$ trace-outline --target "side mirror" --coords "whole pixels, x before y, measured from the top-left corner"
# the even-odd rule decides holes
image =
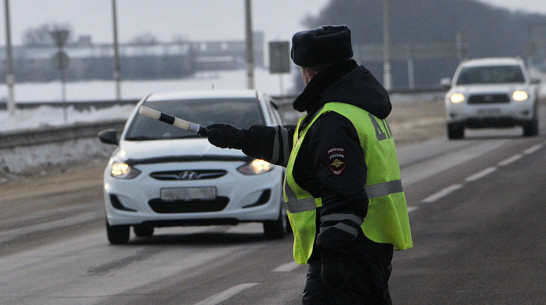
[[[541,83],[541,79],[537,78],[532,78],[530,82],[532,85],[537,85]]]
[[[119,141],[117,135],[117,131],[113,129],[109,129],[99,132],[98,135],[99,139],[102,143],[115,145],[119,145]]]
[[[440,82],[441,86],[445,88],[450,88],[451,86],[451,78],[447,77],[448,78],[442,78]]]

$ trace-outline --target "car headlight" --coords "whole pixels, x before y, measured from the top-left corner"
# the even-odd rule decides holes
[[[465,98],[464,94],[460,93],[453,93],[449,98],[451,102],[455,104],[462,103],[465,99]]]
[[[113,162],[111,169],[111,176],[115,178],[124,179],[132,179],[138,176],[141,172],[138,170],[125,163],[121,162]]]
[[[528,94],[526,91],[520,90],[516,90],[515,92],[514,90],[512,97],[514,101],[520,102],[524,101],[528,99]]]
[[[262,174],[268,172],[273,169],[273,165],[270,163],[263,160],[257,159],[256,159],[251,162],[242,166],[237,169],[240,172],[245,175],[257,175]]]

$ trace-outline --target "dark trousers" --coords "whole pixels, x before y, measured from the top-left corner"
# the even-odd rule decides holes
[[[392,269],[391,264],[393,253],[393,246],[389,244],[381,244],[373,242],[362,235],[359,236],[357,245],[350,252],[346,260],[347,264],[344,270],[349,270],[350,274],[346,285],[339,289],[334,289],[324,284],[321,278],[321,265],[320,260],[314,260],[309,262],[306,284],[303,294],[302,305],[361,305],[392,304],[388,287],[388,282]]]

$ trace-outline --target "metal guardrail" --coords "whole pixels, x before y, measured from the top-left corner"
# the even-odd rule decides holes
[[[30,109],[37,108],[42,106],[61,107],[68,107],[72,106],[77,110],[88,110],[92,108],[96,109],[107,108],[117,105],[134,105],[140,101],[136,99],[130,99],[128,100],[120,100],[88,101],[78,101],[56,102],[32,101],[16,103],[16,109]],[[0,110],[6,110],[7,106],[6,102],[0,100]]]
[[[21,130],[5,132],[0,132],[0,149],[7,149],[20,146],[29,146],[55,142],[60,142],[78,139],[96,137],[101,130],[112,128],[121,131],[125,125],[125,120],[118,120],[116,121],[109,121],[85,123],[80,123],[68,126],[50,127],[28,130]],[[128,100],[98,101],[49,102],[32,102],[16,103],[17,109],[30,109],[42,106],[63,107],[71,106],[78,110],[84,110],[106,108],[118,105],[134,105],[140,101],[132,98]],[[277,102],[280,112],[288,112],[293,111],[291,105],[296,96],[272,96]],[[412,94],[440,92],[445,89],[432,88],[428,89],[415,90],[410,92],[403,90],[394,90],[390,93]],[[7,108],[5,102],[0,102],[0,110]]]
[[[38,129],[18,131],[13,131],[0,133],[0,149],[6,149],[25,146],[31,146],[49,143],[62,142],[79,139],[97,137],[98,132],[105,129],[111,129],[122,130],[126,120],[121,121],[107,121],[88,123],[80,123],[69,126],[50,127],[43,129]]]

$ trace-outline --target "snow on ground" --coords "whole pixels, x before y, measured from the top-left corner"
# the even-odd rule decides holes
[[[0,111],[0,132],[28,129],[32,129],[49,126],[56,126],[78,122],[91,122],[102,120],[127,119],[134,106],[127,105],[88,111],[79,111],[70,107],[66,109],[67,122],[64,121],[64,110],[60,108],[44,106],[36,109],[24,110],[17,110],[14,116],[10,116],[7,111]],[[184,90],[233,89],[246,89],[246,74],[244,70],[236,71],[222,71],[200,72],[190,79],[141,81],[123,81],[121,85],[121,99],[139,99],[153,92]],[[72,101],[115,100],[115,85],[113,81],[88,81],[86,82],[71,82],[66,84],[66,90],[67,100]],[[15,96],[18,103],[37,101],[61,101],[61,85],[59,81],[47,83],[29,83],[15,84]],[[271,95],[283,95],[293,88],[294,76],[286,74],[280,75],[276,74],[272,75],[265,69],[255,69],[255,87]],[[443,93],[402,94],[391,94],[391,101],[395,104],[399,103],[424,102],[437,102],[443,100]],[[546,97],[546,75],[534,69],[533,74],[543,79],[539,96]],[[7,95],[7,87],[4,82],[0,87],[0,100],[4,100]]]
[[[247,85],[246,74],[244,70],[236,70],[232,71],[221,71],[199,72],[190,78],[167,80],[154,80],[136,81],[126,80],[121,82],[121,99],[139,99],[153,92],[158,92],[182,90],[236,89],[245,89]],[[66,99],[71,101],[115,100],[115,81],[97,81],[66,82]],[[59,80],[45,83],[23,83],[15,85],[15,98],[18,103],[41,101],[62,101],[61,84]],[[256,69],[254,75],[254,83],[256,88],[271,95],[279,95],[282,87],[286,90],[291,89],[294,77],[287,74],[270,74],[268,70],[262,69]],[[4,82],[0,87],[0,99],[7,97],[7,87]]]
[[[66,113],[67,121],[64,120],[64,108],[44,106],[34,109],[18,109],[13,117],[6,111],[0,111],[0,132],[28,129],[32,129],[49,126],[56,126],[78,122],[92,122],[102,120],[127,119],[134,106],[126,105],[88,111],[79,111],[67,106]],[[234,89],[245,89],[247,84],[245,71],[240,70],[236,71],[224,71],[200,72],[190,79],[139,81],[121,81],[121,99],[139,99],[153,92],[185,90]],[[84,82],[70,82],[66,84],[66,96],[68,101],[82,101],[111,100],[115,99],[115,85],[113,81],[88,81]],[[46,83],[23,83],[15,85],[15,98],[18,103],[46,101],[62,101],[61,85],[59,81]],[[292,88],[293,76],[286,74],[281,75],[271,75],[268,70],[256,69],[254,75],[256,88],[271,95],[279,95],[286,94],[286,90]],[[7,88],[6,84],[0,84],[0,99],[5,100],[7,95]]]

